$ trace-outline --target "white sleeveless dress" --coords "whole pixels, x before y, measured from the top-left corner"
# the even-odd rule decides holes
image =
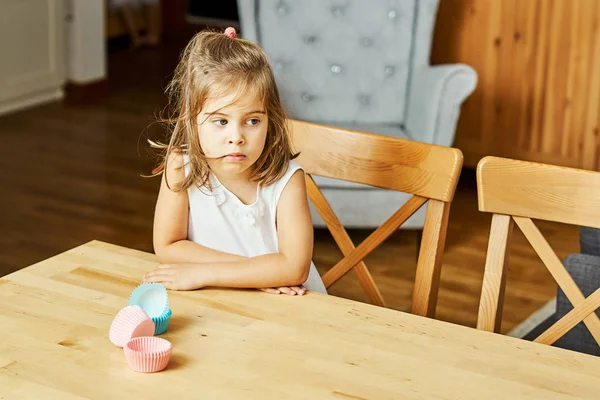
[[[278,252],[278,238],[276,228],[276,211],[279,198],[284,188],[294,172],[302,168],[295,162],[291,160],[288,169],[284,176],[278,181],[267,186],[258,185],[256,200],[253,204],[247,205],[220,183],[214,174],[210,174],[210,182],[213,190],[193,186],[188,189],[189,213],[188,240],[216,250],[247,257],[251,257]],[[311,261],[309,275],[304,285],[308,290],[327,294],[326,290],[315,265]],[[184,156],[185,174],[189,173],[188,157]]]

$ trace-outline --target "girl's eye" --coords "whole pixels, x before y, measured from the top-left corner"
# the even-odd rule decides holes
[[[227,125],[228,121],[225,119],[218,119],[214,121],[213,121],[216,125],[220,126],[224,126]]]
[[[248,120],[247,119],[247,124],[251,126],[257,126],[260,122],[261,121],[257,118],[252,118]]]

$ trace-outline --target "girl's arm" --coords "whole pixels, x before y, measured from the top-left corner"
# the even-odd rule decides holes
[[[187,191],[174,192],[167,186],[165,178],[166,173],[170,187],[174,187],[184,180],[184,163],[182,154],[172,153],[169,157],[166,170],[162,179],[155,211],[153,234],[153,242],[155,253],[161,264],[178,263],[223,262],[245,260],[246,258],[241,256],[218,251],[187,240],[188,232],[189,205]]]
[[[301,284],[307,279],[311,262],[313,247],[313,228],[309,209],[303,172],[301,170],[294,173],[281,194],[277,208],[277,225],[279,248],[279,253],[268,254],[241,260],[228,260],[220,262],[186,263],[161,266],[156,270],[146,275],[146,281],[153,282],[161,282],[170,289],[186,290],[210,286],[233,287],[243,288],[296,286]]]

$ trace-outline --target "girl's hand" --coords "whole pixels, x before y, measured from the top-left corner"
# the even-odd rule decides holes
[[[164,264],[160,265],[154,270],[144,275],[143,279],[145,283],[151,282],[163,284],[167,289],[174,290],[190,290],[199,289],[205,286],[202,282],[200,275],[201,269],[198,265],[181,263],[183,264]]]
[[[290,295],[294,296],[295,295],[302,295],[306,293],[307,289],[302,285],[298,286],[290,287],[266,288],[262,288],[258,290],[260,290],[267,293],[274,294],[281,294],[281,293]]]

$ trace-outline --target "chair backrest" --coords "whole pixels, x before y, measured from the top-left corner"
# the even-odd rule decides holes
[[[353,131],[310,123],[291,120],[291,136],[294,147],[300,154],[296,161],[305,169],[308,194],[345,257],[322,276],[325,286],[329,287],[353,268],[372,304],[386,306],[384,301],[367,268],[362,260],[424,204],[428,202],[422,242],[418,260],[412,304],[412,313],[425,316],[434,316],[450,206],[461,170],[463,159],[460,150],[373,134]],[[408,193],[413,195],[403,206],[356,248],[342,225],[313,179],[312,175],[344,180]]]
[[[478,163],[477,174],[479,211],[493,213],[477,325],[482,330],[500,332],[506,272],[510,237],[515,222],[575,308],[534,340],[550,345],[583,320],[597,342],[600,343],[600,320],[594,312],[600,305],[600,289],[586,299],[531,218],[536,219],[599,228],[600,221],[600,173],[596,172],[487,156]]]
[[[260,44],[270,59],[285,107],[294,119],[324,123],[337,122],[403,124],[412,71],[416,67],[428,65],[436,14],[439,0],[399,0],[377,1],[351,0],[340,2],[317,0],[245,0],[238,3],[242,37]]]

